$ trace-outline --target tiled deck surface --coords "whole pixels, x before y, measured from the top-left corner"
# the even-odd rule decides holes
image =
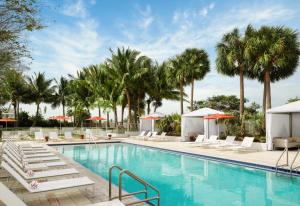
[[[14,183],[17,183],[11,179],[14,182],[9,182],[10,186],[16,187],[14,191],[20,197],[30,206],[50,205],[57,206],[61,205],[68,206],[77,206],[86,205],[106,201],[108,200],[108,182],[101,177],[91,172],[72,160],[66,158],[60,154],[57,154],[72,167],[76,168],[81,174],[90,177],[95,183],[95,193],[93,196],[92,191],[87,191],[84,189],[74,189],[71,191],[68,190],[59,192],[52,192],[44,194],[38,194],[34,195],[27,193],[23,187]],[[282,151],[249,152],[237,152],[225,150],[210,149],[197,147],[181,142],[163,142],[145,141],[122,138],[123,139],[115,139],[116,141],[120,141],[159,148],[191,153],[210,156],[232,160],[234,160],[270,166],[274,166]],[[62,142],[53,142],[53,143],[65,144],[63,143],[70,144],[79,143],[85,141],[67,142],[60,141]],[[290,160],[295,156],[295,150],[290,153]],[[5,178],[0,178],[0,179],[5,185],[7,183]],[[300,158],[296,161],[296,165],[300,165]],[[6,175],[2,170],[0,176]],[[101,142],[110,142],[108,141],[98,141]]]

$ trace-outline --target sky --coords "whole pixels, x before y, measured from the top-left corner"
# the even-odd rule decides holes
[[[216,52],[215,47],[225,33],[237,27],[242,33],[248,24],[258,27],[265,25],[287,26],[300,32],[300,1],[288,0],[271,0],[267,1],[259,0],[229,0],[225,1],[219,0],[191,0],[187,1],[181,0],[82,0],[44,0],[41,16],[47,26],[42,30],[28,34],[30,48],[33,59],[29,65],[30,69],[26,74],[31,75],[35,72],[44,72],[50,78],[57,78],[73,74],[82,67],[103,62],[110,54],[109,49],[115,49],[119,47],[129,47],[137,50],[156,61],[161,62],[181,53],[187,48],[201,48],[208,52],[212,71],[202,80],[195,83],[195,100],[202,100],[215,95],[239,95],[239,78],[227,77],[216,72],[215,65]],[[299,84],[300,76],[299,68],[293,76],[271,85],[272,95],[272,106],[278,106],[283,104],[291,97],[300,96]],[[263,89],[262,85],[254,80],[245,80],[245,96],[251,102],[255,101],[261,105]],[[168,114],[179,112],[179,102],[173,101],[165,101],[158,111]],[[46,116],[61,115],[61,108],[53,109],[49,106],[43,105],[48,108]],[[28,111],[33,114],[35,109],[35,105],[22,105],[23,110]],[[190,97],[190,87],[186,86],[185,91]],[[185,107],[185,112],[189,111]],[[95,116],[96,111],[92,111]]]

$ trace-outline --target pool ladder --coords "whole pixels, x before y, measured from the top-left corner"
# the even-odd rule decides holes
[[[300,166],[298,166],[294,167],[294,165],[299,155],[300,151],[300,147],[298,145],[298,149],[296,154],[293,159],[291,163],[291,165],[289,165],[289,159],[288,148],[286,147],[281,154],[278,160],[277,159],[276,168],[276,174],[278,170],[281,167],[289,167],[290,172],[291,176],[295,170],[300,167]],[[286,162],[284,164],[280,165],[279,164],[280,160],[281,160],[285,153],[286,153]]]
[[[121,201],[122,201],[123,197],[128,197],[140,194],[144,194],[144,199],[136,200],[133,202],[127,203],[125,204],[126,206],[138,204],[143,203],[147,203],[151,205],[155,205],[150,201],[156,200],[157,206],[160,206],[160,193],[158,189],[150,184],[146,181],[140,178],[128,170],[121,167],[117,165],[114,165],[110,167],[109,172],[109,200],[111,200],[117,198]],[[126,175],[130,177],[136,181],[144,186],[144,190],[129,193],[123,194],[122,184],[122,179],[124,175]],[[112,173],[115,168],[119,171],[118,180],[118,196],[113,197],[112,194]],[[149,188],[156,192],[156,195],[152,197],[149,197]]]

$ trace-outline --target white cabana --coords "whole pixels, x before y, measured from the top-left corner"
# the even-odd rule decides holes
[[[158,118],[160,119],[165,117],[166,116],[162,113],[158,112],[155,112],[148,115],[145,115],[140,118],[140,131],[149,131],[154,132],[156,130],[155,125],[155,119],[147,119],[147,117]]]
[[[189,140],[185,138],[187,138],[190,133],[200,134],[204,134],[207,138],[211,135],[218,135],[218,126],[216,121],[214,120],[210,120],[204,119],[205,116],[217,114],[225,114],[221,111],[216,110],[209,108],[202,108],[189,113],[187,113],[182,115],[181,122],[181,137],[186,139],[185,140],[185,141]],[[220,130],[220,132],[223,128],[221,125]]]
[[[300,101],[296,101],[291,103],[269,109],[266,114],[266,135],[267,149],[272,151],[273,147],[273,138],[278,137],[282,137],[286,138],[291,137],[300,137]]]

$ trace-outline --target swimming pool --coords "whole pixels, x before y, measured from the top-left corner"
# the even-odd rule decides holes
[[[108,180],[108,171],[111,165],[116,164],[132,171],[159,189],[161,194],[161,206],[202,206],[207,205],[211,206],[220,205],[224,206],[231,205],[259,206],[264,205],[280,206],[287,205],[300,205],[300,177],[291,177],[288,175],[277,175],[273,172],[259,169],[256,169],[208,160],[195,156],[146,147],[123,143],[113,143],[109,144],[87,145],[74,145],[56,146],[59,152],[66,156],[74,160],[95,173]],[[129,179],[124,179],[125,186],[125,190],[130,191],[137,191],[137,185],[132,183]],[[116,173],[113,176],[113,182],[116,183]]]

